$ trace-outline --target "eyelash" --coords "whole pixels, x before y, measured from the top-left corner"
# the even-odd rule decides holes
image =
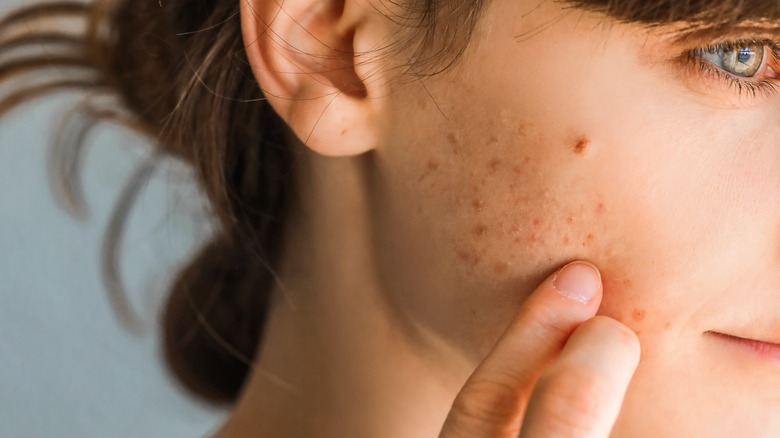
[[[688,52],[688,59],[702,72],[709,75],[735,89],[741,96],[746,95],[754,98],[758,94],[762,94],[768,97],[776,94],[780,89],[780,81],[772,79],[755,80],[736,76],[724,70],[701,57],[696,51],[736,50],[751,45],[760,45],[768,49],[766,54],[769,67],[780,63],[780,43],[767,39],[744,39],[722,43],[699,48]],[[762,68],[762,72],[768,67],[766,66]]]

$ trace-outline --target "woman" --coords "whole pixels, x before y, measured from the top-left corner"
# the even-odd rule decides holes
[[[49,43],[46,60],[25,62],[22,54],[5,62],[10,72],[26,72],[45,66],[78,67],[71,77],[12,94],[3,108],[52,88],[76,85],[119,96],[123,113],[110,104],[90,110],[93,115],[120,119],[158,138],[161,151],[193,163],[211,203],[220,229],[175,282],[165,317],[167,359],[183,384],[209,400],[235,403],[232,414],[216,436],[494,437],[527,436],[777,436],[780,432],[780,252],[780,161],[778,3],[774,1],[581,1],[493,0],[489,2],[342,0],[118,2],[58,3],[27,9],[3,22],[6,50]],[[78,38],[27,25],[37,19],[87,17],[87,38]]]

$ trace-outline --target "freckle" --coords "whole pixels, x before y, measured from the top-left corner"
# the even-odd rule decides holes
[[[493,171],[496,171],[501,162],[499,159],[495,158],[488,163],[488,167]]]
[[[474,209],[477,213],[481,212],[484,206],[484,202],[480,200],[474,200],[472,203],[472,205]]]
[[[532,222],[534,226],[536,226],[540,225],[541,221],[539,218],[537,218],[533,219],[533,222]]]
[[[461,250],[457,252],[458,258],[462,261],[474,266],[480,263],[481,258],[475,254],[465,251]]]
[[[589,144],[589,140],[585,137],[580,137],[575,144],[572,149],[575,154],[581,155],[585,153]]]
[[[495,135],[491,135],[489,138],[489,142],[491,143],[495,143],[499,141]]]
[[[644,319],[645,315],[645,311],[640,309],[634,309],[632,313],[632,318],[633,320],[638,322]]]
[[[341,132],[341,134],[342,136],[346,134],[347,133],[347,129],[343,129]]]
[[[438,169],[439,168],[439,164],[438,162],[434,160],[430,160],[427,165],[429,170],[434,171]]]
[[[450,133],[447,137],[448,141],[450,144],[453,155],[459,155],[460,149],[459,143],[457,138],[455,134],[454,133]]]
[[[505,274],[508,270],[509,265],[505,262],[499,262],[495,263],[494,268],[495,273],[500,274]]]
[[[593,234],[588,234],[586,238],[588,241],[592,241],[594,238]]]
[[[667,329],[671,328],[671,322],[667,322],[664,324],[664,328]]]
[[[473,230],[473,234],[478,237],[483,236],[486,232],[488,228],[484,224],[480,224],[476,226],[475,226]]]

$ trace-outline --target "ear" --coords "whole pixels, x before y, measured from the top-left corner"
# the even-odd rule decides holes
[[[319,153],[330,156],[344,156],[360,154],[377,147],[379,135],[377,114],[382,100],[375,98],[385,93],[382,79],[377,69],[364,62],[356,62],[356,54],[378,46],[377,30],[365,25],[378,14],[371,7],[354,4],[355,0],[242,0],[241,21],[244,43],[254,75],[271,105],[302,142]]]

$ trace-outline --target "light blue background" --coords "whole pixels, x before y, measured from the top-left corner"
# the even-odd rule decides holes
[[[142,192],[130,218],[121,257],[122,275],[135,310],[148,321],[149,334],[136,338],[120,326],[101,283],[99,254],[104,228],[122,185],[147,150],[143,139],[110,127],[99,128],[90,140],[81,178],[89,211],[85,220],[76,220],[63,211],[55,201],[47,182],[46,150],[60,117],[75,99],[62,95],[27,106],[0,121],[0,437],[203,437],[218,424],[224,413],[193,401],[172,383],[158,354],[159,336],[155,325],[161,301],[174,271],[209,233],[202,201],[191,182],[188,168],[170,161],[161,166]],[[18,0],[0,0],[0,13],[22,2]]]

